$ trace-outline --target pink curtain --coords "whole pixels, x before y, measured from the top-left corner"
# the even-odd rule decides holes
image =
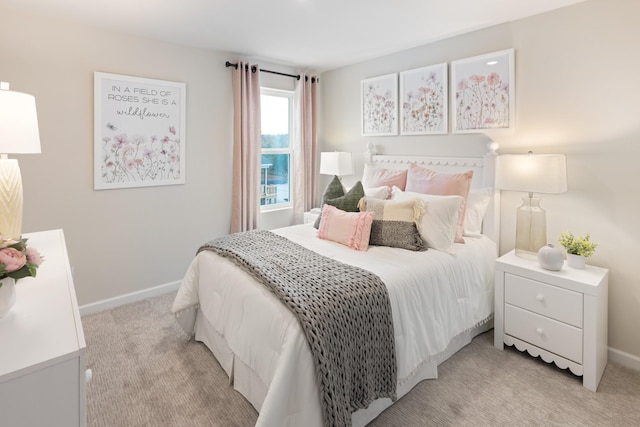
[[[259,67],[239,61],[233,75],[234,113],[234,135],[232,193],[232,214],[231,229],[232,233],[251,230],[259,227],[260,211],[260,165],[261,153],[260,96]]]
[[[294,122],[294,150],[295,156],[294,203],[294,223],[302,223],[304,212],[316,207],[316,184],[319,170],[317,131],[317,90],[319,79],[301,73],[296,86],[294,101],[296,108],[297,118]]]

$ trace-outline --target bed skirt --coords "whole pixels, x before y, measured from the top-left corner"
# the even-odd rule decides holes
[[[229,383],[250,402],[255,409],[260,413],[268,391],[268,387],[252,369],[234,356],[223,336],[218,333],[198,308],[195,327],[196,332],[195,339],[204,343],[213,354],[229,378]],[[493,328],[493,314],[473,327],[454,337],[444,351],[425,360],[408,378],[399,379],[397,387],[397,394],[398,400],[424,379],[437,379],[437,367],[465,346],[471,342],[474,337]],[[352,423],[354,427],[364,426],[374,419],[393,403],[390,398],[381,398],[371,403],[368,408],[358,410],[352,414]],[[310,425],[309,420],[305,420],[305,425]]]

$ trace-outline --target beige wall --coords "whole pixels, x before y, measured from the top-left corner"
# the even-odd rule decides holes
[[[23,232],[62,228],[65,233],[79,304],[88,304],[181,280],[200,243],[228,232],[230,225],[232,138],[233,127],[232,74],[225,61],[236,61],[237,55],[173,45],[125,35],[68,22],[44,19],[3,9],[0,14],[0,81],[10,82],[12,90],[29,93],[35,96],[38,109],[42,154],[18,156],[23,178],[24,194]],[[182,82],[186,82],[186,185],[93,191],[93,75],[95,71]],[[261,82],[266,86],[293,91],[294,79],[261,73]],[[262,223],[268,228],[290,224],[290,209],[265,215]],[[291,73],[291,67],[277,66],[260,61],[261,67]]]
[[[202,240],[229,232],[230,175],[232,126],[231,73],[223,64],[231,55],[146,40],[61,21],[52,21],[4,10],[0,14],[0,80],[11,82],[12,89],[34,94],[38,106],[43,154],[19,156],[25,191],[24,231],[64,228],[81,305],[180,280]],[[636,99],[640,98],[640,85],[634,84],[640,71],[640,28],[633,22],[640,13],[640,4],[634,0],[591,0],[571,7],[427,45],[360,64],[324,73],[321,78],[321,142],[324,150],[343,149],[362,153],[366,142],[374,141],[382,152],[402,154],[481,155],[489,139],[499,142],[502,152],[562,152],[568,155],[569,193],[542,198],[548,213],[550,238],[568,228],[577,233],[589,232],[600,245],[590,263],[610,268],[609,346],[640,358],[640,339],[635,329],[640,322],[640,264],[636,260],[640,237],[638,190],[640,171],[635,165],[640,149],[640,124]],[[516,131],[510,135],[460,135],[362,138],[359,132],[359,85],[361,79],[509,48],[516,50]],[[187,82],[187,146],[186,185],[93,191],[93,75],[95,71]],[[502,253],[513,247],[514,216],[520,194],[504,192],[502,204]],[[280,81],[264,79],[269,86],[291,85]],[[286,223],[282,216],[264,221],[273,224]],[[357,166],[362,167],[362,159],[356,155]]]
[[[74,273],[78,301],[81,305],[180,280],[199,245],[205,240],[228,232],[230,223],[230,180],[232,117],[231,88],[231,71],[224,67],[224,61],[231,58],[221,53],[181,47],[117,34],[62,21],[52,21],[3,10],[0,14],[0,80],[10,82],[13,90],[30,93],[36,97],[43,154],[19,156],[24,188],[24,209],[23,232],[63,228]],[[93,191],[93,75],[94,71],[186,82],[187,92],[186,165],[186,185]]]
[[[640,248],[639,192],[640,170],[637,165],[640,154],[640,86],[636,83],[640,74],[640,27],[636,22],[640,12],[640,3],[635,0],[591,0],[577,5],[423,46],[355,65],[323,73],[321,83],[323,98],[321,138],[322,150],[340,149],[362,154],[367,141],[375,142],[380,152],[393,154],[482,155],[488,140],[498,141],[501,153],[546,152],[567,153],[569,193],[543,197],[542,203],[548,213],[548,233],[550,242],[564,229],[581,234],[588,232],[600,245],[590,263],[610,269],[609,308],[609,346],[633,356],[640,362],[640,335],[636,332],[640,321],[640,264],[637,259]],[[361,79],[511,48],[515,48],[516,78],[516,131],[510,134],[376,137],[360,137],[359,99]],[[504,191],[502,200],[501,253],[511,250],[514,244],[515,214],[521,194]],[[357,179],[355,175],[344,179],[348,183]],[[362,167],[362,157],[357,155],[358,166]]]

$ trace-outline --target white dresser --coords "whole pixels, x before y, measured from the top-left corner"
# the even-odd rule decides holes
[[[20,279],[16,285],[16,302],[9,313],[0,320],[0,425],[15,427],[29,426],[68,427],[86,425],[85,342],[64,237],[62,230],[53,230],[22,235],[29,238],[28,245],[36,248],[45,257],[37,272],[37,277]]]
[[[495,301],[494,346],[502,350],[504,345],[514,345],[521,351],[527,350],[532,356],[539,356],[548,363],[552,362],[564,369],[569,368],[575,375],[583,375],[583,386],[595,392],[607,363],[607,334],[608,270],[588,265],[584,270],[570,268],[565,264],[560,271],[550,271],[541,268],[536,260],[519,257],[512,251],[496,260],[495,279]]]

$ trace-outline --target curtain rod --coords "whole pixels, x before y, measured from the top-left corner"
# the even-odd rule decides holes
[[[265,69],[260,69],[261,72],[284,76],[294,78],[297,80],[300,80],[300,75],[295,75],[273,71]],[[236,63],[232,63],[228,61],[225,62],[225,67],[233,67],[237,70],[238,64]],[[311,81],[313,82],[311,83],[317,82],[315,81],[319,82],[319,78],[315,77],[312,77]],[[252,72],[255,72],[255,67],[252,67]],[[307,81],[309,76],[305,76],[305,81]]]

